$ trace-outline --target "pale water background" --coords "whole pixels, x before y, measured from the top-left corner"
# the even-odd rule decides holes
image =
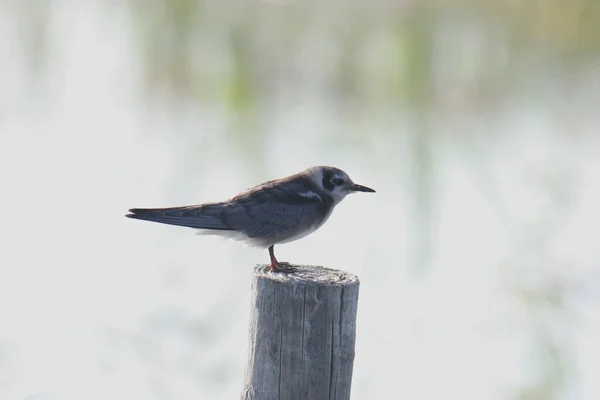
[[[276,249],[279,259],[349,270],[361,278],[353,399],[600,399],[600,9],[595,1],[370,2],[262,1],[5,1],[0,4],[0,239],[0,399],[238,399],[246,360],[251,266],[269,261],[267,252],[215,238],[194,236],[191,230],[124,219],[129,207],[184,205],[229,197],[244,188],[318,164],[341,166],[358,182],[376,188],[377,195],[350,195],[316,234]]]

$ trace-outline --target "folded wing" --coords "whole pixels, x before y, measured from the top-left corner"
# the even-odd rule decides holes
[[[296,182],[286,182],[270,186],[261,190],[252,190],[235,197],[229,202],[226,213],[227,224],[237,230],[242,232],[251,238],[262,238],[278,242],[287,238],[296,236],[303,232],[308,232],[315,226],[319,225],[327,218],[331,208],[326,204],[327,200],[314,191],[308,189],[306,185],[300,185]]]
[[[226,217],[226,206],[222,203],[213,203],[207,204],[180,207],[158,208],[148,208],[150,209],[138,208],[130,209],[130,214],[125,215],[130,218],[149,221],[166,224],[201,229],[226,230],[232,230],[233,228],[227,224]]]

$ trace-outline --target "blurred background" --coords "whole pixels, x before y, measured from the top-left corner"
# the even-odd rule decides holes
[[[0,399],[238,399],[246,360],[250,285],[253,265],[268,262],[268,252],[212,237],[196,237],[192,230],[124,219],[127,208],[184,205],[226,198],[245,188],[319,164],[334,165],[347,171],[356,182],[376,188],[377,195],[350,195],[316,234],[278,248],[279,259],[348,270],[361,278],[353,399],[600,399],[600,164],[600,3],[593,0],[320,1],[80,0],[5,0],[0,3],[0,239]]]

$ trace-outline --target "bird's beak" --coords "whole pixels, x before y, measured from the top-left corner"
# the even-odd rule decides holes
[[[356,184],[353,184],[350,189],[354,192],[370,192],[374,193],[376,191],[368,187]]]

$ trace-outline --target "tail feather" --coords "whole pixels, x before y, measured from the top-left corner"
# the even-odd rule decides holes
[[[129,210],[130,214],[125,215],[129,218],[143,220],[165,224],[194,228],[201,229],[224,230],[231,230],[232,228],[228,226],[222,218],[223,205],[218,203],[209,204],[194,206],[159,208],[151,208],[147,209],[141,208],[134,208]]]

